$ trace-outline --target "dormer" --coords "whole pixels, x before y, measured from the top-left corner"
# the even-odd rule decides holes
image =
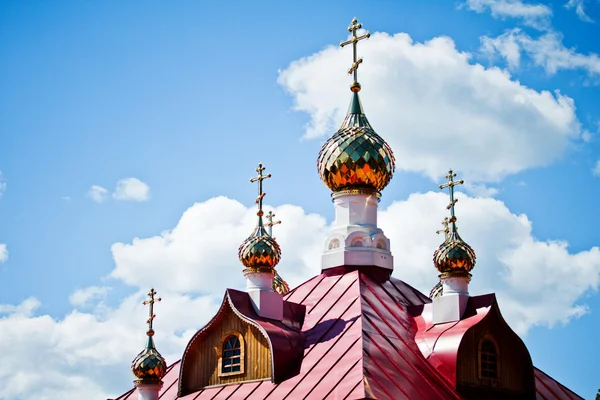
[[[219,310],[213,319],[193,336],[186,348],[182,360],[179,381],[178,395],[183,396],[212,386],[233,384],[245,382],[267,380],[277,383],[298,373],[304,352],[304,336],[300,330],[304,320],[305,306],[283,300],[283,317],[281,321],[265,318],[258,315],[247,292],[228,289]]]

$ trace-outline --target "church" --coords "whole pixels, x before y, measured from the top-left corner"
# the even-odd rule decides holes
[[[246,278],[246,290],[227,289],[217,314],[193,335],[179,360],[168,365],[155,344],[153,327],[154,304],[160,300],[153,288],[145,304],[149,305],[147,344],[133,361],[134,387],[114,400],[294,399],[492,399],[582,399],[578,395],[535,367],[525,344],[504,320],[495,294],[470,295],[469,285],[476,262],[476,253],[458,233],[455,187],[463,183],[451,169],[446,176],[447,182],[438,187],[449,191],[448,217],[444,220],[444,240],[437,249],[433,249],[432,276],[436,270],[440,280],[428,296],[391,275],[394,269],[393,246],[378,225],[378,203],[383,190],[391,180],[395,169],[395,159],[391,148],[369,123],[359,97],[358,69],[363,60],[357,57],[357,42],[370,37],[369,33],[360,34],[362,26],[355,18],[348,29],[352,36],[340,46],[353,45],[351,100],[347,114],[339,129],[322,147],[317,160],[319,176],[332,193],[335,215],[329,236],[323,246],[321,273],[291,290],[276,270],[282,252],[272,232],[273,214],[263,215],[263,184],[271,176],[260,163],[251,181],[258,186],[256,228],[239,247],[240,271]]]

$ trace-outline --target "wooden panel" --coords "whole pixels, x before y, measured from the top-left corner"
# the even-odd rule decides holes
[[[487,317],[478,324],[469,329],[463,337],[457,355],[457,388],[468,398],[480,398],[480,393],[486,393],[486,399],[535,399],[535,386],[533,366],[529,353],[523,342],[510,328],[502,318],[493,306]],[[498,350],[498,379],[487,379],[480,376],[479,365],[479,347],[482,339],[488,339],[495,343]]]
[[[228,308],[223,314],[219,322],[202,339],[197,341],[188,351],[190,361],[186,363],[184,372],[186,385],[182,390],[186,393],[196,391],[206,386],[219,385],[267,378],[271,378],[271,359],[269,346],[267,340],[258,329],[242,320]],[[240,335],[243,349],[242,371],[238,373],[221,374],[220,361],[222,342],[231,334]]]

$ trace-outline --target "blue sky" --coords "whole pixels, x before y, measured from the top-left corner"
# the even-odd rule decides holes
[[[557,1],[493,0],[398,2],[384,1],[326,2],[212,2],[109,1],[5,2],[0,5],[0,236],[0,294],[0,347],[14,362],[0,372],[3,381],[22,382],[0,390],[0,398],[20,399],[45,386],[44,398],[67,398],[85,386],[109,397],[129,388],[131,379],[128,363],[142,347],[144,312],[138,302],[150,284],[167,295],[157,310],[157,346],[174,361],[192,333],[206,322],[226,287],[244,287],[235,252],[243,237],[251,232],[255,189],[247,182],[260,160],[274,176],[266,185],[267,201],[284,221],[275,231],[284,252],[281,273],[296,285],[319,271],[319,247],[333,215],[329,193],[317,176],[315,161],[321,145],[334,131],[349,102],[346,71],[352,52],[336,49],[354,15],[375,35],[358,48],[365,61],[359,73],[365,110],[373,126],[393,147],[399,167],[380,204],[380,223],[392,241],[396,276],[425,291],[437,281],[430,258],[439,240],[423,206],[447,201],[433,192],[449,166],[470,182],[457,209],[463,235],[479,254],[471,292],[501,292],[500,306],[510,323],[522,334],[536,365],[588,399],[600,383],[596,365],[600,352],[594,333],[598,331],[600,260],[597,247],[600,216],[596,211],[600,172],[600,114],[597,108],[600,79],[600,4],[596,1]],[[69,351],[68,361],[55,361],[52,385],[16,360],[34,359],[41,348],[52,360]],[[425,251],[401,263],[404,246],[412,240]],[[112,356],[93,356],[98,347]],[[96,201],[89,192],[98,185]]]

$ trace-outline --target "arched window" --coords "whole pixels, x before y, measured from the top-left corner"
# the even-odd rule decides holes
[[[220,375],[225,375],[236,374],[245,372],[243,366],[244,362],[243,357],[244,357],[243,340],[242,336],[236,332],[232,332],[227,334],[222,342],[220,364]]]
[[[484,379],[498,379],[498,350],[495,343],[487,337],[481,340],[479,348],[479,367],[480,377]]]

